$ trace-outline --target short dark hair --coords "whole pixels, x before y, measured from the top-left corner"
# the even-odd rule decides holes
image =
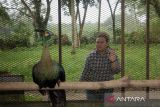
[[[97,38],[103,37],[104,38],[105,38],[107,44],[109,41],[109,34],[105,32],[98,32],[97,34]]]

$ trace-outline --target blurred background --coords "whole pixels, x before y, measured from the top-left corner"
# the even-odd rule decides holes
[[[51,57],[59,63],[59,23],[60,19],[58,15],[58,0],[0,0],[0,69],[1,81],[18,81],[33,82],[31,73],[33,65],[37,63],[40,60],[42,51],[42,40],[39,33],[34,31],[37,29],[48,30],[53,33],[48,41]],[[62,63],[64,67],[66,75],[66,81],[79,81],[84,65],[85,59],[90,52],[95,48],[95,43],[96,33],[100,31],[106,31],[110,36],[110,47],[116,50],[120,64],[122,59],[121,42],[122,32],[121,23],[121,0],[61,0],[61,32],[62,54]],[[149,4],[150,8],[148,11],[150,15],[149,20],[149,42],[146,42],[147,31],[146,27],[147,17],[146,0],[125,0],[125,14],[124,27],[125,31],[124,38],[124,51],[125,55],[123,59],[125,59],[124,67],[123,72],[131,77],[131,79],[137,80],[150,79],[160,79],[160,0],[150,0]],[[25,95],[23,100],[28,101],[40,101],[44,100],[41,95],[37,92],[25,92],[21,94]],[[76,100],[85,99],[85,95],[79,91],[72,90],[74,91],[68,91],[67,96],[67,100]],[[121,74],[115,75],[115,79],[121,78]],[[150,62],[147,70],[146,69],[146,61]],[[146,47],[149,43],[149,50],[150,51],[146,52]],[[147,71],[149,71],[149,78],[145,76]],[[146,53],[149,53],[149,59],[146,58]],[[9,78],[2,78],[7,75]],[[14,98],[10,96],[12,101]],[[9,75],[11,75],[12,79]],[[2,98],[4,99],[4,95]]]

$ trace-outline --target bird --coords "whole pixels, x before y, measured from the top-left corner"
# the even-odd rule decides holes
[[[52,106],[53,107],[64,107],[65,105],[66,99],[66,95],[65,90],[42,90],[42,88],[55,88],[56,85],[60,86],[60,82],[64,82],[65,80],[65,71],[62,65],[62,64],[57,63],[56,61],[52,59],[49,51],[49,47],[45,44],[43,46],[42,54],[40,59],[37,63],[33,65],[32,72],[32,74],[33,82],[37,84],[39,88],[39,92],[43,95],[47,95],[45,94],[47,93],[51,102]],[[43,42],[46,43],[48,42]]]

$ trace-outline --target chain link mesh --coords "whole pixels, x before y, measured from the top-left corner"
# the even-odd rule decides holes
[[[25,81],[26,82],[32,82],[32,67],[40,60],[42,51],[42,41],[39,35],[39,33],[35,32],[35,29],[40,29],[42,26],[39,27],[38,21],[44,22],[47,9],[46,1],[48,0],[42,2],[41,11],[41,19],[37,19],[37,22],[35,22],[36,15],[36,6],[32,0],[32,2],[28,0],[24,1],[29,7],[25,7],[24,3],[20,1],[10,0],[1,0],[0,3],[0,81],[2,82],[6,81],[6,82],[15,80],[19,82]],[[79,7],[81,20],[81,27],[79,21],[79,17],[77,14],[77,9],[76,5],[72,6],[75,8],[74,12],[67,7],[67,5],[63,5],[61,11],[62,22],[61,24],[62,36],[61,40],[62,46],[62,64],[64,67],[66,75],[66,81],[79,81],[84,67],[86,58],[91,51],[95,48],[96,33],[99,31],[103,31],[107,32],[110,36],[110,47],[114,49],[119,59],[120,64],[121,62],[121,43],[121,3],[119,2],[116,7],[117,0],[109,0],[112,10],[112,14],[109,6],[107,1],[102,0],[101,7],[100,26],[98,29],[98,20],[99,8],[100,4],[96,1],[88,5],[86,16],[83,29],[82,28],[82,24],[86,3],[84,6],[81,1]],[[160,8],[159,4],[156,8],[156,3],[151,0],[152,4],[150,4],[150,16],[149,23],[150,21],[149,29],[150,27],[149,50],[149,60],[146,59],[146,39],[146,4],[140,0],[126,0],[125,7],[125,26],[124,24],[125,32],[125,66],[125,75],[129,75],[133,80],[142,80],[146,79],[146,61],[149,61],[149,79],[160,79],[160,43],[160,18],[158,9]],[[52,1],[50,8],[50,13],[48,22],[45,29],[49,30],[53,33],[48,41],[51,57],[58,62],[59,58],[59,51],[58,47],[59,43],[58,36],[59,36],[58,25],[59,18],[58,17],[58,1]],[[31,91],[26,91],[28,92],[23,92],[10,98],[10,96],[7,97],[7,100],[12,101],[19,100],[19,98],[25,101],[48,101],[48,97],[43,97],[39,92]],[[83,90],[66,90],[67,96],[67,100],[86,100],[86,96]],[[77,16],[77,20],[73,26],[71,14],[75,13],[75,17]],[[121,73],[115,75],[115,79],[121,78]],[[1,92],[0,97],[2,100],[5,96]],[[23,75],[23,79],[19,78],[19,75]],[[116,89],[115,92],[120,92],[120,89]],[[155,91],[155,89],[151,89],[151,91]],[[20,97],[16,98],[19,94],[20,94]],[[30,11],[26,8],[32,9]],[[74,33],[75,37],[72,37]],[[30,12],[32,10],[32,15]],[[81,29],[83,31],[80,33]],[[71,10],[73,13],[70,13]],[[73,30],[74,25],[75,29]]]

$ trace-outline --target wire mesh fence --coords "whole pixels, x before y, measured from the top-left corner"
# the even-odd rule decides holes
[[[84,1],[61,1],[61,18],[59,18],[58,1],[47,0],[45,1],[37,1],[23,0],[19,1],[11,0],[1,0],[0,3],[0,72],[2,76],[7,75],[24,75],[24,82],[32,82],[32,68],[41,58],[44,41],[42,32],[46,32],[51,35],[47,40],[51,57],[57,62],[59,62],[59,48],[60,42],[62,47],[62,64],[65,70],[66,77],[66,81],[80,81],[81,76],[84,69],[86,58],[92,51],[96,49],[96,40],[97,32],[104,31],[110,35],[109,46],[115,50],[120,64],[122,59],[125,59],[124,69],[125,75],[129,75],[133,80],[156,79],[160,79],[160,47],[160,20],[159,1],[150,1],[150,9],[146,9],[146,1],[136,0],[125,0],[125,20],[121,19],[121,0],[102,0],[96,1],[92,0]],[[66,90],[67,100],[87,100],[86,95],[84,90]],[[48,96],[44,97],[38,92],[30,91],[24,93],[24,97],[25,101],[48,101]],[[122,29],[121,22],[124,21],[125,23],[124,27],[125,31],[124,39],[126,40],[122,44]],[[147,19],[149,20],[149,40],[147,40]],[[121,57],[122,53],[121,44],[125,45],[124,51],[125,57]],[[121,78],[121,73],[114,75],[115,80]],[[61,25],[61,43],[59,40],[59,28]],[[120,92],[120,89],[116,89],[115,92]],[[149,51],[147,51],[147,45],[149,45]],[[149,53],[149,57],[147,59],[147,53]],[[147,67],[147,62],[149,62],[149,67]],[[148,74],[150,78],[145,78]],[[147,16],[147,12],[151,15]],[[149,70],[149,74],[145,73]],[[99,73],[93,75],[97,76]],[[9,77],[6,81],[10,80]]]

